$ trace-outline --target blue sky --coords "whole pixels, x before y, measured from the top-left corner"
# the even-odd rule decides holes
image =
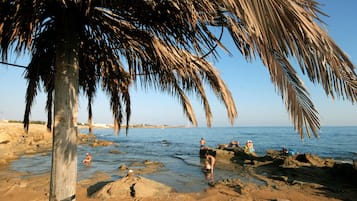
[[[259,60],[248,63],[231,46],[233,57],[222,54],[219,60],[215,64],[232,93],[239,113],[234,125],[239,126],[292,126],[291,121],[280,96],[276,92],[266,69]],[[183,114],[180,104],[174,97],[151,90],[143,91],[139,87],[131,89],[132,107],[131,123],[163,124],[174,125],[188,125],[188,121]],[[357,0],[345,0],[335,1],[321,0],[321,9],[330,16],[321,18],[326,22],[328,32],[337,43],[350,57],[353,63],[357,65],[357,11]],[[0,119],[23,120],[25,101],[26,82],[23,78],[24,69],[0,65],[0,92],[2,96],[0,100]],[[310,83],[306,77],[302,76],[304,82],[318,111],[322,126],[339,125],[357,125],[357,106],[348,101],[337,99],[333,100],[325,94],[321,86]],[[97,93],[93,104],[94,112],[94,122],[99,123],[112,123],[113,119],[110,110],[109,98],[104,93]],[[213,126],[229,126],[225,108],[208,89],[210,103],[213,113]],[[40,92],[32,109],[31,120],[46,120],[45,104],[46,96]],[[200,126],[206,126],[204,115],[200,102],[193,97],[192,102]],[[83,95],[80,99],[79,122],[86,122],[87,116],[86,108],[87,103]],[[9,62],[23,65],[28,62],[28,58],[24,57],[16,58],[16,55],[11,55]],[[224,39],[229,43],[229,39]]]

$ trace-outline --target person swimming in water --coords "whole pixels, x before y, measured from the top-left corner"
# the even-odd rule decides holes
[[[90,153],[86,153],[86,158],[81,162],[87,166],[90,166],[91,164],[92,157]]]

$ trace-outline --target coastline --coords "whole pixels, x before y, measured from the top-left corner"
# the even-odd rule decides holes
[[[222,150],[218,150],[217,163],[218,168],[230,168],[235,171],[233,164],[239,164],[248,170],[255,177],[265,183],[265,185],[259,185],[253,182],[244,182],[234,178],[216,182],[214,186],[208,187],[204,192],[182,193],[178,193],[174,191],[158,193],[154,195],[141,197],[141,200],[246,200],[327,200],[352,200],[357,197],[357,186],[353,181],[356,170],[350,169],[352,164],[336,163],[336,161],[323,159],[312,155],[301,155],[299,159],[292,157],[282,157],[276,153],[272,152],[263,157],[259,157],[248,160],[241,156]],[[25,135],[22,124],[0,123],[0,157],[1,155],[0,174],[1,178],[0,185],[0,199],[13,201],[18,200],[48,200],[49,180],[49,173],[34,175],[24,172],[16,172],[11,170],[8,164],[19,156],[25,154],[32,154],[44,152],[49,152],[51,148],[51,134],[47,132],[44,125],[30,125],[29,133]],[[104,173],[98,172],[89,179],[82,180],[77,183],[77,200],[103,200],[99,197],[88,196],[88,191],[94,189],[98,190],[98,184],[115,182],[109,182],[110,176]],[[99,142],[87,135],[81,137],[80,143],[87,144],[91,146],[96,143],[96,146],[106,146],[106,142]],[[116,197],[106,197],[104,200],[133,200],[130,196],[123,194],[121,198],[118,194]],[[147,165],[153,163],[148,163],[143,171],[157,171],[157,166]],[[118,192],[120,187],[116,187]],[[144,188],[149,191],[149,188]]]

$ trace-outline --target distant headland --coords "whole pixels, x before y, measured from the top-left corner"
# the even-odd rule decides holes
[[[139,124],[132,124],[127,127],[132,128],[185,128],[190,126],[178,125],[155,125],[143,123]],[[93,123],[93,128],[114,128],[114,125],[112,124],[100,123]],[[47,123],[46,121],[36,120],[32,121],[30,121],[30,124],[37,124],[46,125]],[[1,122],[14,123],[23,123],[22,121],[18,120],[0,120]],[[88,127],[88,123],[79,122],[76,124],[80,127]],[[127,126],[125,125],[121,125],[122,128],[124,128]]]

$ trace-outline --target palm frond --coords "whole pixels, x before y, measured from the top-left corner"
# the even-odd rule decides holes
[[[318,3],[311,1],[297,1],[269,0],[265,1],[254,0],[250,1],[235,1],[234,6],[230,6],[225,7],[227,20],[229,27],[228,27],[237,47],[248,60],[250,60],[258,55],[269,70],[273,81],[278,88],[285,102],[295,126],[299,131],[302,138],[305,129],[309,137],[309,132],[310,128],[316,137],[319,126],[319,122],[316,111],[311,102],[307,92],[297,80],[288,61],[289,57],[295,57],[299,62],[301,70],[314,82],[320,83],[324,88],[327,95],[335,96],[335,93],[339,96],[350,99],[354,104],[357,95],[356,90],[356,78],[355,67],[347,57],[320,26],[321,21],[317,14],[323,14],[318,8]]]
[[[23,124],[24,122],[24,127],[27,133],[29,127],[30,119],[29,117],[31,112],[31,107],[36,96],[38,92],[39,82],[39,75],[35,72],[38,70],[33,70],[33,68],[30,68],[27,72],[26,78],[29,80],[26,92],[26,103],[24,117]]]
[[[229,49],[220,41],[223,33],[229,33],[238,49],[248,62],[260,58],[269,71],[271,79],[282,97],[295,127],[303,138],[304,131],[309,136],[312,131],[316,137],[320,125],[317,112],[313,105],[307,92],[289,61],[293,58],[297,60],[301,71],[312,81],[322,85],[327,95],[333,98],[341,97],[355,103],[357,99],[357,79],[355,67],[344,52],[336,44],[322,27],[324,25],[320,17],[325,15],[315,0],[226,0],[208,1],[204,0],[184,1],[150,1],[146,0],[88,1],[8,1],[2,0],[0,4],[0,52],[2,60],[6,60],[9,51],[22,52],[28,49],[33,55],[28,75],[29,84],[28,91],[28,107],[24,116],[29,116],[35,90],[42,82],[50,100],[53,92],[53,81],[54,61],[56,48],[54,42],[59,31],[55,26],[58,8],[72,10],[77,18],[73,22],[80,32],[81,47],[79,55],[80,73],[79,84],[89,100],[88,107],[88,120],[92,119],[92,99],[97,90],[96,84],[102,83],[102,87],[111,97],[111,106],[116,124],[119,128],[126,113],[126,120],[130,120],[130,95],[128,90],[132,83],[140,82],[144,88],[151,87],[165,91],[179,99],[185,114],[194,125],[196,120],[189,98],[191,94],[196,95],[201,101],[206,114],[207,125],[211,125],[212,116],[205,90],[209,86],[227,108],[227,114],[231,123],[238,116],[232,96],[217,71],[207,59],[219,59],[217,46],[229,53]],[[48,100],[46,107],[50,115],[49,105],[52,101]],[[40,70],[36,75],[35,69]]]

